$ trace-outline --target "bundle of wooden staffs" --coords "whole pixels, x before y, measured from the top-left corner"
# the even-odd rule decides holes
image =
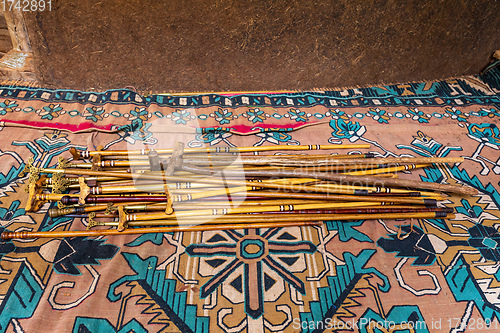
[[[57,202],[57,206],[49,210],[50,217],[68,216],[88,219],[88,229],[80,231],[21,232],[4,232],[1,239],[115,235],[166,232],[317,225],[327,220],[394,219],[418,219],[453,218],[453,209],[438,206],[438,202],[445,199],[446,193],[455,193],[461,195],[476,195],[477,190],[465,186],[431,183],[399,178],[398,172],[430,166],[441,163],[461,163],[463,158],[376,158],[373,154],[337,155],[326,154],[327,150],[369,148],[369,145],[275,146],[233,148],[228,147],[185,149],[183,143],[177,143],[173,149],[126,151],[71,151],[74,160],[70,163],[60,157],[58,168],[37,168],[31,160],[24,171],[30,172],[26,212],[36,211],[48,202]],[[256,153],[274,150],[288,151],[282,155],[256,155]],[[291,154],[292,150],[318,150],[313,154]],[[97,226],[108,226],[108,229],[91,229]]]

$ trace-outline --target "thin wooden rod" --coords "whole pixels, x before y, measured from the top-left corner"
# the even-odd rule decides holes
[[[175,185],[166,184],[172,194],[179,194],[183,195],[190,194],[195,198],[195,192],[200,197],[218,195],[224,191],[233,192],[242,190],[265,189],[273,189],[283,191],[306,192],[310,192],[353,195],[369,195],[368,191],[349,189],[338,187],[315,187],[299,184],[309,182],[316,179],[297,179],[288,181],[285,179],[282,181],[243,182],[239,182],[243,185],[236,187],[226,187],[222,182],[216,186],[212,184],[192,183],[192,187],[179,188]],[[165,185],[161,183],[143,185],[99,186],[90,188],[90,193],[95,195],[104,194],[129,193],[146,192],[158,193],[165,192]],[[242,188],[236,191],[235,188]]]
[[[242,181],[217,178],[198,177],[195,181],[190,177],[170,176],[160,174],[126,173],[118,173],[103,171],[98,171],[71,169],[42,169],[41,172],[53,173],[62,172],[65,174],[72,174],[93,176],[94,175],[115,175],[118,177],[122,176],[122,179],[132,179],[139,182],[142,180],[154,180],[170,182],[177,184],[180,182],[186,182],[191,183],[196,182],[200,183],[221,185],[228,186],[238,186],[242,189],[230,189],[229,193],[237,192],[246,187],[250,190],[255,187],[270,189],[295,191],[296,192],[306,192],[335,193],[344,194],[367,195],[368,191],[346,190],[339,188],[333,190],[329,189],[315,187],[308,188],[303,185],[295,185],[313,181],[317,181],[317,179],[305,177],[303,178],[292,178],[290,179],[284,178],[259,181]],[[104,193],[98,188],[94,188],[90,190],[92,194],[109,193],[115,193],[108,189]],[[246,176],[238,172],[234,175],[241,178]],[[177,201],[193,200],[195,196],[194,194],[191,199],[185,198]],[[217,195],[212,193],[204,196],[210,196]],[[197,197],[200,198],[204,195],[198,194]],[[141,187],[141,191],[147,188]]]
[[[278,156],[284,156],[298,158],[296,159],[302,158],[306,159],[311,156],[311,157],[330,156],[340,159],[365,158],[374,158],[375,154],[371,153],[353,154],[311,154],[305,153],[301,154],[287,153],[283,153]],[[120,156],[116,156],[110,155],[108,156],[104,156],[102,157],[104,161],[144,161],[149,161],[149,155],[140,155]],[[237,158],[237,156],[241,156],[237,153],[208,153],[209,157],[210,156],[217,156],[229,158]],[[195,158],[200,157],[206,157],[207,153],[202,153],[200,154],[189,154],[189,157]],[[257,155],[260,156],[274,156],[272,155]],[[244,156],[254,156],[252,155],[241,155]]]
[[[237,217],[229,216],[220,217],[216,219],[205,221],[204,218],[210,219],[210,216],[202,216],[195,220],[177,220],[173,221],[169,220],[135,221],[128,222],[129,227],[142,226],[148,226],[163,225],[169,223],[180,225],[189,225],[196,221],[203,221],[203,224],[209,224],[208,221],[214,224],[221,223],[234,223],[243,224],[262,223],[267,222],[271,223],[304,221],[302,222],[325,221],[341,221],[364,220],[389,219],[426,219],[449,218],[454,218],[454,214],[448,214],[444,212],[412,212],[408,213],[390,213],[368,214],[298,214],[294,217],[287,214],[272,216],[241,216]]]
[[[96,205],[92,206],[77,206],[67,207],[59,209],[57,208],[53,208],[48,210],[48,213],[51,218],[54,218],[60,216],[74,214],[82,214],[99,211],[104,210],[106,210],[108,206],[106,205]]]
[[[325,203],[329,203],[329,201],[301,199],[290,199],[286,198],[282,199],[258,200],[246,200],[246,198],[235,198],[234,200],[228,201],[228,198],[226,196],[225,200],[219,201],[209,201],[199,200],[193,201],[187,204],[178,203],[174,203],[173,208],[176,210],[188,210],[199,209],[199,207],[210,208],[227,208],[236,206],[243,207],[277,206],[282,205],[312,204]],[[148,205],[152,210],[156,206],[162,207],[166,205],[164,204],[152,204]],[[130,209],[133,209],[133,206],[130,206]]]
[[[86,168],[90,168],[93,166],[104,168],[127,167],[134,167],[149,166],[150,164],[148,156],[140,155],[134,155],[130,156],[127,156],[127,159],[117,160],[119,159],[108,159],[100,161],[96,163],[93,162],[89,163],[72,163],[70,167]],[[212,159],[218,159],[222,158],[225,162],[225,164],[230,163],[223,166],[231,166],[233,161],[238,165],[239,155],[226,156],[228,155],[189,155],[189,161],[198,160],[202,160],[207,158]],[[327,155],[326,156],[330,156],[336,160],[345,159],[373,158],[373,154],[351,154],[347,155]],[[314,158],[325,158],[326,155],[279,155],[289,158],[292,158],[296,160],[308,160]],[[258,158],[264,158],[267,156],[265,155]],[[249,155],[250,161],[252,160],[252,156]]]
[[[122,186],[135,186],[137,187],[162,184],[164,183],[157,180],[138,180],[122,179],[118,180],[106,182],[100,182],[97,186],[105,188],[105,187]],[[213,186],[212,184],[201,183],[197,183],[195,179],[191,182],[187,182],[167,183],[170,189],[178,189],[193,188]]]
[[[307,178],[313,178],[338,182],[342,184],[373,185],[381,187],[401,187],[425,189],[443,192],[448,192],[471,195],[477,195],[478,191],[471,187],[427,182],[412,180],[389,178],[383,178],[371,176],[356,176],[322,172],[305,172],[298,168],[293,171],[249,171],[245,172],[245,176],[256,177],[267,177],[286,178],[290,177]],[[209,169],[200,167],[183,165],[182,170],[201,174],[212,175]],[[228,170],[223,173],[228,176],[232,175],[232,171]]]
[[[303,199],[318,201],[332,201],[329,194],[315,193],[303,193],[285,192],[263,191],[250,191],[248,192],[239,192],[231,193],[230,196],[232,198],[243,198],[247,200],[260,200],[281,199],[283,198],[305,200]],[[227,202],[228,198],[227,195],[220,196],[206,197],[199,200],[189,201],[194,205],[201,201],[212,202],[218,202],[222,201]],[[439,196],[433,196],[428,199],[434,199],[438,201],[446,199],[445,197]],[[392,204],[389,202],[382,202],[379,204]]]
[[[250,207],[238,207],[230,208],[208,209],[204,209],[184,211],[177,211],[172,214],[167,214],[163,212],[153,213],[133,213],[126,216],[126,221],[150,220],[154,220],[172,218],[181,218],[187,216],[216,215],[251,213],[268,212],[274,212],[300,210],[313,209],[326,209],[348,207],[345,202],[330,202],[326,203],[309,204],[289,205],[272,206]],[[369,198],[373,201],[366,200],[366,202],[390,202],[416,204],[430,206],[436,206],[436,200],[426,199],[422,200],[407,198],[397,198],[398,202],[391,197],[389,201],[385,198]]]
[[[344,174],[353,175],[379,175],[379,174],[395,172],[401,171],[412,170],[431,166],[433,164],[405,164],[407,165],[393,166],[389,166],[391,167],[373,169],[365,170],[354,171],[350,171]]]
[[[261,218],[272,217],[277,218],[285,215],[289,216],[302,217],[305,215],[318,214],[328,215],[331,216],[337,214],[370,214],[393,213],[406,213],[429,212],[436,212],[453,213],[453,208],[427,207],[420,207],[410,208],[407,206],[390,206],[390,208],[347,208],[328,210],[316,210],[312,209],[308,210],[301,210],[287,211],[276,213],[262,213],[226,215],[227,219],[238,218],[247,218],[251,219],[256,218]],[[205,218],[209,218],[214,221],[218,221],[219,217],[215,217],[212,215],[207,215],[203,216],[187,216],[182,218],[182,220],[199,220]],[[115,218],[120,216],[115,212],[109,214],[101,213],[97,213],[92,217],[97,218]],[[90,216],[86,214],[67,214],[66,217],[79,218],[85,218]],[[133,206],[125,206],[124,209],[134,209]],[[176,221],[176,219],[169,219],[166,221]]]
[[[369,144],[341,144],[337,145],[299,145],[295,146],[287,145],[264,146],[254,147],[217,147],[195,148],[185,148],[183,151],[184,154],[209,153],[241,153],[252,152],[275,151],[323,150],[348,149],[366,149],[371,148]],[[174,149],[163,149],[149,150],[145,149],[139,150],[125,150],[103,151],[79,151],[78,153],[80,157],[85,158],[93,157],[95,155],[107,156],[114,155],[118,156],[139,155],[148,155],[150,151],[154,151],[158,154],[171,154]],[[74,157],[76,155],[72,153]]]
[[[187,211],[177,211],[172,214],[167,214],[163,212],[145,213],[133,213],[126,215],[126,221],[140,221],[166,219],[177,219],[192,216],[194,217],[206,215],[221,216],[228,214],[257,213],[260,212],[272,212],[289,210],[316,209],[328,209],[348,207],[355,207],[370,206],[370,203],[365,203],[363,202],[358,205],[354,203],[339,203],[317,204],[290,205],[278,206],[247,207],[240,207],[217,209],[202,209]]]
[[[222,230],[255,229],[258,228],[278,228],[300,226],[317,226],[321,225],[321,222],[276,222],[271,224],[267,223],[241,224],[213,225],[174,226],[170,227],[133,228],[129,228],[122,231],[114,229],[101,230],[65,231],[33,232],[22,231],[22,232],[4,232],[0,235],[2,240],[19,239],[48,238],[84,237],[92,237],[126,235],[137,234],[156,233],[179,232],[192,232]]]
[[[414,190],[410,190],[397,188],[383,187],[358,186],[354,185],[341,185],[325,181],[321,181],[313,184],[308,184],[309,186],[330,187],[343,187],[353,189],[370,191],[370,193],[394,193],[392,194],[414,192]],[[419,191],[421,196],[444,196],[444,194],[439,192]]]
[[[275,205],[286,205],[309,204],[322,203],[317,200],[261,200],[257,202],[250,201],[234,202],[228,202],[227,197],[223,204],[216,201],[203,202],[205,201],[196,201],[189,205],[174,205],[174,210],[178,211],[199,209],[198,206],[214,208],[249,207],[255,207]],[[54,218],[59,216],[80,215],[92,212],[104,211],[108,209],[108,205],[92,205],[90,206],[73,206],[60,209],[54,208],[48,211],[50,217]],[[150,203],[146,202],[142,203],[125,202],[113,205],[111,209],[117,209],[118,206],[122,206],[126,211],[151,211],[164,211],[167,206],[167,203]],[[342,205],[342,207],[358,206],[363,207],[379,207],[384,206],[384,208],[371,208],[370,211],[381,210],[385,211],[398,209],[413,210],[423,210],[421,209],[433,210],[438,208],[420,205],[405,206],[395,205],[382,205],[385,203],[361,203],[355,205],[351,204]],[[328,213],[341,212],[352,212],[355,210],[369,210],[366,208],[343,208],[333,210],[329,209]],[[108,218],[113,215],[105,214]],[[290,212],[281,212],[285,214]]]
[[[387,164],[354,164],[350,165],[335,165],[313,166],[307,166],[307,170],[315,171],[336,172],[346,172],[358,170],[369,170],[374,168],[378,168],[387,167]],[[266,165],[252,166],[248,165],[243,167],[245,171],[258,170],[292,170],[296,167],[278,166],[272,166]],[[212,166],[213,170],[224,170],[228,167],[224,166]]]
[[[362,176],[338,175],[339,174],[321,172],[303,173],[300,169],[296,171],[272,172],[267,171],[263,172],[253,171],[249,172],[245,172],[245,176],[260,177],[264,176],[268,177],[285,178],[289,177],[310,178],[339,182],[342,184],[355,184],[372,185],[382,187],[392,187],[390,186],[401,187],[418,188],[444,192],[449,192],[470,195],[477,195],[478,191],[472,187],[433,183],[411,180]],[[162,180],[174,182],[187,181],[193,180],[188,177],[157,175],[115,172],[101,172],[97,171],[68,169],[64,170],[60,169],[43,169],[42,172],[63,172],[67,174],[95,176],[99,176],[120,177],[130,179],[145,179]],[[211,175],[211,171],[204,168],[182,166],[185,171],[202,174]],[[220,179],[200,178],[196,181],[207,183],[216,184],[220,183]],[[237,185],[228,180],[224,183],[231,185]]]
[[[191,225],[196,224],[208,226],[208,225],[227,224],[245,224],[252,225],[255,223],[263,223],[267,222],[271,224],[286,222],[303,222],[326,221],[341,221],[364,220],[391,219],[440,219],[444,218],[451,219],[455,218],[455,214],[451,214],[441,211],[435,212],[420,212],[398,213],[361,214],[286,214],[271,216],[266,215],[264,216],[225,216],[214,218],[211,216],[200,216],[196,219],[166,220],[131,221],[127,222],[129,227],[150,227],[166,225]],[[117,221],[103,221],[101,225],[112,226],[118,225]]]
[[[397,163],[387,164],[376,164],[371,163],[367,164],[346,164],[324,165],[305,165],[301,167],[306,171],[317,171],[334,172],[332,171],[341,172],[367,171],[368,170],[409,165],[412,164],[401,164]],[[226,170],[239,169],[243,174],[243,171],[261,170],[293,170],[301,166],[290,166],[268,165],[259,165],[253,166],[249,164],[247,165],[236,165],[238,163],[226,165],[225,164],[219,165],[211,165],[208,163],[199,163],[203,166],[210,166],[211,170],[221,172]],[[196,162],[191,164],[196,165]],[[403,168],[400,170],[404,170],[404,166]]]
[[[325,200],[303,199],[291,199],[287,198],[283,199],[275,199],[261,198],[266,200],[246,200],[246,198],[235,197],[234,204],[226,198],[222,201],[210,201],[200,200],[194,201],[188,204],[174,204],[174,208],[179,207],[177,208],[182,209],[190,207],[190,209],[197,209],[200,205],[201,207],[220,208],[225,208],[237,205],[241,206],[250,207],[270,206],[271,205],[277,206],[282,205],[312,204],[323,203],[329,203],[333,201]],[[149,206],[154,206],[156,205],[161,206],[165,204],[152,204]],[[391,205],[391,207],[396,207],[396,205]],[[384,205],[381,202],[380,205]]]
[[[382,158],[336,159],[334,155],[320,155],[319,157],[299,158],[288,156],[260,156],[241,156],[237,159],[224,157],[210,156],[200,157],[194,158],[187,156],[183,158],[183,164],[191,165],[210,166],[219,166],[232,164],[253,165],[295,166],[311,166],[363,164],[361,165],[380,164],[418,164],[453,163],[460,163],[464,161],[464,157],[392,157]]]
[[[300,191],[311,192],[331,193],[352,194],[362,195],[367,193],[360,191],[345,190],[340,188],[335,190],[322,188],[313,188],[306,185],[297,185],[310,182],[316,180],[307,178],[301,179],[297,177],[292,179],[279,179],[252,181],[226,181],[221,179],[218,185],[214,188],[213,184],[208,184],[192,182],[188,183],[166,183],[172,193],[184,193],[181,189],[187,189],[200,188],[199,192],[203,191],[207,192],[212,190],[228,188],[227,185],[234,185],[244,187],[268,188],[286,191],[286,190],[300,192]],[[98,186],[90,188],[90,193],[95,194],[127,193],[142,192],[165,192],[164,183],[157,182],[153,184],[142,184],[138,183],[133,185]],[[191,192],[197,192],[197,189]]]
[[[231,193],[231,197],[246,197],[250,196],[255,199],[270,198],[275,198],[279,199],[285,197],[289,199],[301,199],[318,200],[327,201],[338,200],[333,198],[332,194],[314,193],[308,193],[302,192],[300,193],[288,192],[260,191],[251,191],[247,192],[239,192]],[[435,199],[437,201],[445,200],[445,197],[439,196],[428,197],[427,199]],[[227,200],[227,195],[222,197],[213,197],[214,200]],[[390,204],[390,200],[373,200],[375,201],[379,201],[382,203]],[[358,199],[372,197],[368,195],[366,196],[354,197]],[[207,197],[202,199],[208,201],[211,199]],[[425,196],[420,199],[425,199],[427,198]],[[351,198],[355,196],[353,196],[347,196]]]
[[[75,214],[81,214],[99,211],[103,211],[108,209],[108,203],[114,204],[110,207],[116,207],[117,205],[123,206],[127,209],[147,210],[147,207],[154,207],[154,209],[161,206],[160,210],[164,210],[167,206],[167,197],[162,197],[159,199],[153,196],[142,197],[142,200],[131,201],[131,198],[114,196],[116,197],[107,197],[106,200],[98,200],[94,197],[90,197],[86,198],[86,205],[78,205],[78,198],[66,197],[61,198],[61,202],[66,205],[76,205],[58,209],[60,208],[53,208],[48,210],[49,216],[53,218],[64,215]],[[153,201],[150,197],[156,198]],[[142,209],[138,207],[144,207]]]
[[[121,196],[117,195],[113,196],[108,196],[90,195],[85,198],[85,204],[101,204],[114,203],[135,202],[136,204],[140,202],[168,202],[168,196],[155,196],[151,195],[135,196]],[[79,204],[78,197],[72,197],[65,194],[61,194],[61,197],[57,200],[62,202],[64,205]]]

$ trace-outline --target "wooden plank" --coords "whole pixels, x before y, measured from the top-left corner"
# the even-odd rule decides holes
[[[7,29],[8,31],[8,28],[7,23],[5,18],[4,13],[2,10],[0,13],[0,29]]]
[[[5,36],[0,36],[0,52],[4,53],[4,54],[11,50],[12,50],[13,46],[12,47],[12,42],[10,38],[10,36],[4,37]]]
[[[34,73],[34,65],[30,42],[29,43],[28,33],[24,18],[23,13],[17,10],[0,12],[0,79],[7,80],[22,80],[19,82],[31,81],[36,82],[36,76]]]
[[[7,24],[12,40],[13,49],[18,51],[25,52],[31,52],[31,47],[28,36],[28,33],[23,15],[23,13],[17,10],[13,10],[11,11],[5,11],[4,13]]]
[[[9,32],[8,28],[0,28],[0,36],[3,37],[8,37],[9,39],[11,38],[10,35],[10,30]]]

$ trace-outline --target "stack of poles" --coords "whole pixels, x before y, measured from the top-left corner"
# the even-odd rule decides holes
[[[162,232],[195,231],[316,225],[333,220],[340,221],[378,219],[429,219],[454,218],[453,209],[440,204],[450,192],[462,195],[475,195],[476,191],[470,187],[409,180],[399,176],[400,172],[445,163],[461,163],[463,158],[378,158],[371,154],[332,154],[332,149],[368,149],[370,145],[274,146],[231,148],[227,147],[184,149],[180,143],[175,149],[124,151],[72,151],[73,161],[64,169],[50,168],[36,170],[47,176],[38,181],[37,189],[31,192],[31,203],[38,202],[25,209],[32,211],[49,201],[58,202],[59,207],[48,210],[50,217],[90,218],[89,229],[80,231],[21,232],[3,232],[2,239],[117,235]],[[67,193],[53,193],[56,174],[61,174],[66,182]],[[279,151],[283,151],[280,155],[261,155],[260,152]],[[82,198],[82,178],[88,193]],[[309,151],[307,155],[294,153],[290,151]]]

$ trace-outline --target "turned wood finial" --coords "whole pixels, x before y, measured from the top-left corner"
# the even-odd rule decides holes
[[[177,141],[175,144],[170,160],[167,167],[165,171],[166,175],[171,176],[173,175],[175,170],[181,168],[182,164],[183,155],[184,149],[184,143]]]
[[[79,199],[78,201],[80,205],[84,205],[85,204],[85,200],[88,196],[90,193],[90,188],[85,182],[85,178],[83,177],[79,177],[78,180],[79,180],[80,190]]]
[[[166,214],[171,215],[173,212],[174,211],[172,206],[173,202],[173,197],[171,193],[167,184],[164,184],[165,192],[167,199],[165,211]]]
[[[46,201],[40,199],[40,194],[42,194],[42,187],[37,183],[30,183],[28,186],[28,200],[25,209],[28,212],[33,212],[39,210],[40,208]]]
[[[118,206],[119,218],[119,223],[117,229],[120,232],[126,229],[127,227],[127,215],[124,210],[124,207],[122,206]]]

